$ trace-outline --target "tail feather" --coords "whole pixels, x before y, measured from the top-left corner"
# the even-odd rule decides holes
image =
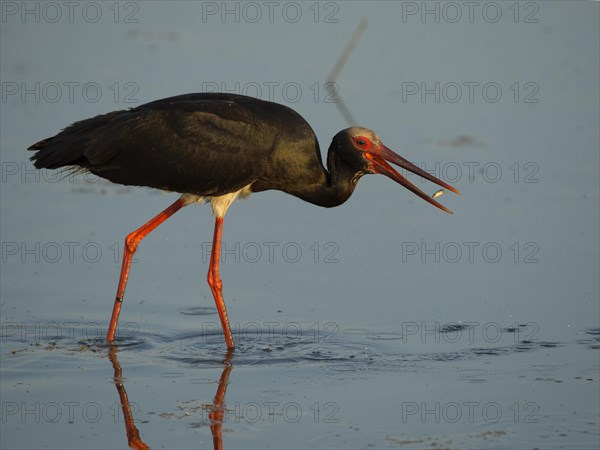
[[[84,168],[90,164],[84,153],[90,142],[98,133],[102,133],[102,127],[107,124],[114,118],[125,112],[123,111],[116,111],[107,114],[101,115],[88,119],[76,122],[63,130],[58,134],[52,137],[44,139],[30,146],[28,150],[37,152],[29,158],[37,169],[45,168],[54,169],[70,166],[78,166]]]
[[[53,139],[54,138],[46,138],[34,144],[27,148],[28,151],[39,150],[43,148],[47,143]]]

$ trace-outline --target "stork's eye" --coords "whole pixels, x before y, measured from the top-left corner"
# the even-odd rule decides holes
[[[361,149],[367,149],[371,147],[372,146],[371,141],[367,138],[363,136],[357,136],[353,138],[353,141],[356,146]]]

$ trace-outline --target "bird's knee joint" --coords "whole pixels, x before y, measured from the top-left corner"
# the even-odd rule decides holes
[[[138,247],[139,241],[134,234],[129,234],[125,239],[125,246],[129,253],[134,254],[136,251]]]
[[[223,285],[221,278],[217,275],[213,274],[212,271],[209,271],[207,276],[207,280],[210,287],[219,290],[221,290]]]

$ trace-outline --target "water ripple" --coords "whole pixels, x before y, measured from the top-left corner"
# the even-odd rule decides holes
[[[319,365],[329,371],[342,372],[361,372],[369,370],[414,370],[425,363],[434,364],[502,356],[559,347],[562,343],[551,341],[513,340],[511,336],[504,344],[475,342],[449,343],[442,340],[444,333],[458,331],[456,327],[440,329],[430,342],[409,342],[402,334],[392,331],[378,331],[356,328],[340,331],[325,338],[311,333],[289,335],[286,329],[273,328],[267,333],[257,327],[233,334],[237,344],[233,357],[232,363],[239,366],[289,365]],[[145,333],[140,331],[132,335],[117,339],[116,344],[120,352],[128,353],[163,364],[168,361],[175,367],[188,367],[197,368],[222,366],[226,348],[220,328],[203,332],[181,332]],[[36,343],[37,348],[48,350],[65,350],[71,352],[106,352],[111,346],[99,337],[76,340],[65,337],[47,342]],[[585,330],[591,338],[584,340],[587,345],[598,345],[598,330]],[[194,308],[181,313],[203,314],[208,312]],[[24,351],[17,348],[12,354]]]

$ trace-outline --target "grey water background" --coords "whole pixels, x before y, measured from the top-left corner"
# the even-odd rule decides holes
[[[213,222],[210,207],[186,207],[144,240],[135,258],[121,316],[118,360],[140,438],[152,448],[213,448],[209,410],[225,367],[230,367],[222,432],[223,448],[597,448],[599,440],[599,4],[595,2],[475,2],[471,8],[459,2],[353,2],[226,2],[75,2],[72,12],[64,3],[3,2],[0,35],[2,90],[0,152],[2,166],[1,201],[1,448],[128,448],[128,442],[108,349],[103,343],[118,279],[123,237],[176,199],[176,195],[112,185],[94,177],[62,179],[52,172],[35,172],[24,149],[79,119],[181,93],[225,89],[287,104],[302,114],[315,129],[324,153],[333,135],[347,125],[325,87],[326,78],[361,18],[369,24],[336,82],[337,90],[360,124],[376,130],[387,146],[461,190],[461,197],[449,193],[437,198],[455,214],[442,213],[383,176],[364,176],[351,200],[337,209],[320,209],[279,192],[267,192],[233,204],[225,221],[222,272],[225,296],[238,347],[228,365],[212,298],[205,280]],[[438,188],[409,174],[408,178],[431,194]]]

